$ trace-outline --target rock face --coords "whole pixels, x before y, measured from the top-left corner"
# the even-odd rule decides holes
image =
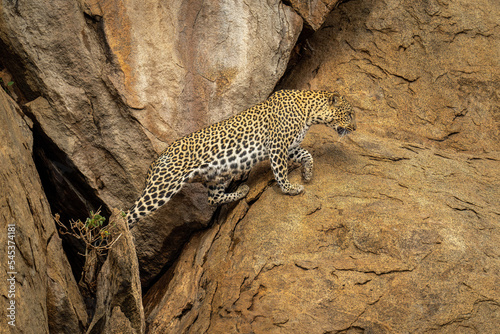
[[[61,0],[44,2],[36,0],[20,3],[4,3],[0,9],[0,56],[7,67],[17,74],[16,83],[23,88],[36,124],[52,144],[51,151],[60,150],[58,161],[45,168],[56,168],[52,175],[62,175],[75,170],[85,185],[61,183],[55,185],[56,193],[62,193],[73,187],[76,195],[57,199],[67,208],[79,205],[82,217],[63,218],[83,218],[91,203],[127,210],[142,190],[148,166],[159,152],[174,139],[229,116],[265,99],[271,92],[286,69],[289,56],[302,27],[302,20],[294,11],[277,0],[256,3],[249,7],[244,2],[179,0],[175,1],[119,1]],[[147,264],[156,259],[163,263],[171,262],[185,240],[178,237],[208,223],[213,211],[192,201],[207,191],[195,187],[183,193],[185,200],[178,203],[180,211],[193,213],[184,222],[175,210],[165,209],[144,222],[136,231],[138,238],[148,238],[148,231],[166,228],[166,237],[145,249],[138,249],[143,269],[143,279],[147,281],[162,268],[150,272]],[[67,198],[85,198],[81,203]],[[162,251],[166,247],[176,251]],[[191,219],[202,219],[193,224]],[[172,231],[181,232],[173,236]]]
[[[187,246],[169,276],[155,285],[145,298],[149,333],[317,333],[358,332],[373,333],[460,332],[461,328],[472,327],[481,332],[494,332],[500,318],[500,271],[498,243],[500,242],[498,192],[500,181],[498,175],[499,152],[468,154],[385,139],[361,132],[339,142],[335,135],[317,127],[309,136],[306,145],[315,157],[315,177],[302,196],[290,197],[282,195],[276,185],[259,182],[261,170],[249,178],[254,195],[264,190],[256,202],[253,194],[241,202],[208,231],[195,236]],[[300,172],[292,172],[291,179],[300,182]]]
[[[241,3],[223,2],[174,1],[168,4],[112,1],[101,4],[91,1],[52,1],[46,4],[36,1],[15,5],[7,4],[2,7],[4,14],[0,23],[1,38],[6,47],[2,50],[6,65],[16,68],[12,54],[21,54],[25,56],[17,66],[25,66],[24,76],[16,79],[27,86],[29,100],[43,93],[47,101],[32,106],[34,115],[44,131],[80,170],[107,205],[122,206],[131,202],[138,194],[138,188],[142,187],[147,167],[157,152],[174,139],[238,112],[266,98],[286,68],[287,60],[301,28],[301,19],[288,7],[275,0],[250,9]],[[25,18],[29,18],[29,29],[21,29]],[[65,26],[63,30],[54,31],[54,26]],[[133,180],[128,180],[129,175],[136,175]],[[240,102],[228,104],[227,100]],[[98,163],[104,160],[109,164]]]
[[[304,143],[315,157],[315,179],[305,187],[306,194],[295,197],[282,196],[265,166],[253,173],[248,182],[252,190],[246,200],[226,208],[212,228],[193,237],[186,246],[177,263],[145,296],[147,329],[152,333],[432,333],[495,332],[500,324],[500,254],[497,246],[500,241],[499,104],[498,90],[500,82],[498,8],[487,2],[406,2],[355,1],[341,4],[302,48],[300,61],[280,84],[282,88],[320,89],[337,90],[346,95],[357,109],[358,131],[341,141],[327,128],[315,128]],[[300,182],[300,172],[294,171],[291,179]]]
[[[80,333],[88,321],[84,304],[58,236],[48,203],[45,197],[32,157],[32,135],[29,126],[30,122],[23,118],[21,111],[10,97],[0,88],[0,123],[2,127],[0,137],[0,212],[2,229],[0,240],[4,254],[0,274],[2,300],[6,301],[2,306],[0,313],[3,320],[2,327],[6,332],[10,329],[12,333]],[[14,302],[13,313],[6,308]],[[7,251],[11,257],[7,266]],[[14,328],[6,323],[13,320]],[[6,247],[15,245],[15,250]],[[14,318],[7,318],[7,315],[14,315]]]
[[[358,108],[360,127],[366,131],[382,136],[409,141],[419,141],[442,148],[453,148],[460,151],[490,152],[500,150],[499,99],[498,94],[500,82],[498,17],[500,8],[487,1],[478,1],[471,4],[466,1],[428,1],[423,3],[387,1],[355,1],[340,5],[329,17],[322,29],[312,36],[301,52],[303,56],[300,63],[291,70],[288,77],[282,81],[281,88],[317,89],[333,88],[349,96]]]
[[[0,88],[0,135],[1,215],[16,225],[16,288],[17,322],[25,332],[60,333],[382,333],[495,333],[500,325],[500,169],[499,26],[500,8],[490,1],[378,1],[374,0],[342,2],[329,16],[325,15],[338,1],[272,0],[251,4],[235,1],[156,1],[30,0],[0,4],[0,66],[9,70],[24,111],[17,109]],[[52,204],[61,214],[76,215],[98,205],[125,210],[141,192],[148,165],[168,142],[264,100],[279,80],[278,88],[338,90],[356,107],[358,130],[340,141],[330,128],[313,128],[303,144],[315,158],[314,176],[302,195],[292,197],[281,194],[266,163],[253,170],[247,181],[251,189],[245,200],[215,210],[207,205],[206,192],[198,183],[189,186],[155,214],[141,221],[132,232],[136,249],[128,232],[110,255],[99,276],[97,309],[88,329],[84,307],[62,249],[31,155],[32,149],[50,187],[44,187]],[[283,74],[303,23],[311,29],[294,49],[298,61]],[[147,288],[142,311],[136,255],[143,286]],[[299,169],[291,173],[292,182],[301,182]],[[2,284],[2,294],[8,301],[8,292]],[[0,277],[4,282],[9,275],[3,270]],[[122,219],[116,221],[125,232]],[[0,239],[6,245],[5,232]]]
[[[96,310],[94,316],[87,332],[88,334],[125,333],[135,334],[144,333],[144,313],[143,309],[137,257],[132,237],[119,210],[114,209],[109,223],[113,225],[113,235],[118,238],[116,242],[110,250],[97,278],[97,291]]]

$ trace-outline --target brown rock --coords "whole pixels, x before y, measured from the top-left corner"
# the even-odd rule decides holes
[[[2,232],[0,238],[4,253],[2,269],[0,273],[2,298],[8,302],[15,301],[15,329],[21,333],[78,333],[82,331],[87,321],[87,316],[82,298],[61,245],[61,241],[59,237],[32,158],[32,133],[28,126],[29,120],[23,119],[22,113],[13,100],[0,88],[0,123],[2,127],[0,134],[0,204],[0,215],[2,219]],[[2,327],[14,329],[7,324],[7,315],[11,314],[5,303],[0,312],[3,322]],[[13,251],[8,247],[15,244],[15,249],[8,261],[15,261],[7,266],[7,251]],[[8,278],[15,277],[15,284],[5,284]]]
[[[287,197],[278,190],[266,164],[254,170],[249,179],[251,191],[245,200],[221,208],[212,227],[189,238],[190,232],[207,226],[214,211],[207,206],[205,190],[193,184],[163,209],[133,230],[146,286],[165,266],[173,262],[185,240],[189,240],[173,267],[149,290],[144,300],[147,328],[150,333],[375,333],[464,332],[495,333],[500,325],[499,178],[499,124],[498,7],[487,1],[346,1],[320,26],[330,2],[289,1],[316,33],[304,45],[299,62],[280,83],[280,87],[339,90],[357,107],[359,131],[341,141],[329,130],[313,129],[305,144],[315,158],[315,177],[301,196]],[[75,169],[88,195],[110,207],[126,208],[140,192],[148,165],[166,143],[263,100],[281,76],[301,26],[300,18],[277,0],[253,5],[215,1],[101,2],[92,0],[58,1],[4,2],[0,10],[0,57],[29,103],[26,108],[34,120],[34,126],[60,154],[54,164],[71,184],[59,188],[79,188],[63,169]],[[38,332],[78,332],[86,322],[83,307],[62,252],[31,158],[31,134],[14,110],[7,108],[1,153],[2,193],[7,194],[0,207],[5,218],[19,222],[19,310],[17,322]],[[144,332],[144,321],[133,245],[128,232],[99,275],[98,307],[89,332]],[[293,171],[291,180],[300,182],[300,171]]]
[[[267,333],[323,333],[358,329],[373,333],[420,332],[442,327],[453,333],[460,325],[477,328],[480,333],[494,330],[490,320],[499,319],[500,283],[500,266],[496,260],[500,253],[496,246],[500,242],[498,192],[500,181],[497,170],[499,154],[464,154],[381,138],[360,131],[339,142],[331,131],[317,128],[309,135],[307,145],[315,158],[315,179],[307,185],[305,194],[294,197],[282,195],[276,185],[266,188],[258,200],[249,206],[246,201],[241,202],[209,230],[194,237],[184,250],[175,267],[149,291],[145,301],[149,333],[227,333],[244,332]],[[301,181],[297,170],[292,173],[292,180]],[[252,188],[259,178],[248,181]]]
[[[12,54],[23,54],[22,64],[27,71],[17,73],[20,84],[25,80],[33,91],[43,93],[47,100],[31,106],[34,115],[44,131],[87,178],[89,182],[106,204],[120,207],[133,202],[143,184],[147,167],[157,152],[174,139],[229,116],[261,101],[268,96],[285,70],[288,57],[301,29],[301,19],[293,11],[276,0],[249,8],[242,4],[229,3],[223,6],[217,2],[179,1],[166,5],[152,2],[138,6],[115,1],[98,4],[94,1],[80,0],[85,12],[96,20],[102,20],[103,31],[99,31],[91,19],[87,21],[76,2],[52,1],[46,4],[39,1],[26,2],[17,6],[7,4],[1,9],[5,14],[0,22],[0,38],[10,49],[3,50],[6,64],[11,65],[14,61]],[[24,17],[29,18],[30,30],[19,29],[26,22]],[[66,28],[52,31],[58,25]],[[130,121],[131,117],[136,118],[140,123]]]
[[[234,207],[226,208],[212,228],[193,237],[174,266],[145,296],[146,323],[150,333],[416,333],[425,332],[456,333],[471,330],[482,333],[496,332],[500,322],[500,269],[498,245],[500,241],[500,198],[498,97],[495,93],[500,77],[497,46],[499,37],[496,23],[499,9],[485,1],[475,2],[473,6],[465,2],[388,2],[365,1],[344,3],[329,17],[325,25],[309,41],[305,55],[279,87],[339,90],[357,107],[358,131],[342,141],[330,130],[318,127],[312,130],[305,143],[315,158],[315,176],[303,195],[292,197],[282,195],[276,185],[266,186],[273,176],[254,173],[248,181],[254,194]],[[291,179],[300,182],[300,171],[293,171]]]
[[[79,175],[88,190],[82,191],[79,184],[60,184],[55,187],[61,190],[75,188],[87,201],[127,210],[141,192],[148,166],[162,149],[174,139],[229,116],[267,98],[286,69],[289,56],[302,27],[302,20],[294,11],[277,0],[256,3],[249,7],[244,2],[194,1],[190,0],[164,1],[123,1],[66,0],[46,1],[32,0],[16,4],[7,2],[1,7],[0,24],[0,56],[29,100],[28,108],[40,129],[60,152],[60,160],[52,166],[62,166],[60,174],[69,169]],[[169,252],[159,253],[165,243],[176,252],[185,240],[178,236],[192,233],[191,225],[197,228],[206,224],[214,211],[189,200],[194,191],[195,197],[206,194],[199,188],[193,188],[182,195],[188,200],[178,203],[177,209],[165,209],[143,224],[145,230],[183,230],[177,235],[169,235],[150,248],[139,250],[139,254],[148,253],[166,263],[173,260]],[[176,215],[178,210],[190,213],[188,218],[205,219],[192,224]],[[157,264],[152,272],[144,266],[146,281],[162,267]],[[69,208],[82,204],[67,199],[62,206]],[[149,262],[150,256],[141,262]]]
[[[134,237],[138,259],[140,259],[141,279],[143,286],[149,286],[152,282],[165,266],[170,266],[178,256],[183,246],[195,231],[207,227],[215,210],[214,207],[209,206],[207,196],[207,191],[203,185],[195,183],[193,184],[187,184],[182,191],[178,194],[166,205],[158,210],[158,214],[145,217],[133,228],[132,233]],[[167,214],[171,217],[167,220],[163,218]]]
[[[340,1],[336,0],[288,0],[287,3],[303,18],[304,22],[314,30],[318,30],[324,22],[331,11]]]
[[[499,39],[497,27],[500,8],[487,1],[476,1],[472,6],[466,1],[445,2],[437,1],[418,2],[408,1],[399,2],[355,1],[342,4],[329,17],[324,27],[309,39],[301,62],[291,70],[288,78],[282,81],[281,88],[313,89],[336,89],[348,96],[354,105],[359,108],[359,127],[380,136],[420,142],[438,147],[481,152],[499,151],[500,145],[499,110],[500,100],[497,93],[500,88]]]
[[[97,280],[97,289],[96,310],[94,316],[87,332],[89,334],[96,333],[144,333],[144,315],[142,301],[138,262],[132,237],[119,210],[114,209],[111,217],[109,223],[114,224],[113,231],[114,236],[118,239],[109,251],[106,259],[99,273]]]

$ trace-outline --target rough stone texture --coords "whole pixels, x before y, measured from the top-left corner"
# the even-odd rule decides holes
[[[187,184],[182,191],[175,196],[167,205],[158,210],[158,214],[145,217],[132,230],[135,242],[137,255],[140,261],[141,279],[142,284],[146,287],[150,285],[163,268],[171,265],[178,256],[183,246],[194,231],[207,227],[211,221],[215,208],[208,204],[207,191],[204,186],[198,183]],[[167,213],[171,218],[166,221],[156,217],[164,217]],[[176,224],[170,223],[177,220]]]
[[[244,201],[225,206],[215,215],[213,227],[193,235],[170,270],[148,291],[144,299],[146,326],[152,333],[495,333],[500,325],[500,190],[499,9],[492,1],[424,1],[345,1],[299,49],[300,60],[290,71],[279,87],[337,90],[345,94],[357,109],[358,131],[340,142],[332,131],[320,126],[310,133],[305,144],[315,157],[315,176],[304,194],[293,198],[280,193],[266,164],[253,171],[248,182],[252,190]],[[164,143],[264,99],[280,76],[301,25],[299,17],[275,0],[248,7],[227,1],[156,1],[56,1],[1,2],[0,8],[0,57],[28,102],[26,110],[34,119],[33,131],[44,136],[60,158],[52,162],[64,180],[75,181],[64,168],[74,169],[88,189],[76,188],[76,196],[92,196],[110,206],[126,208],[140,192],[147,166]],[[61,251],[30,155],[31,135],[18,114],[8,107],[1,133],[2,217],[19,223],[19,304],[18,323],[41,332],[77,332],[85,322],[82,302]],[[173,257],[190,232],[208,224],[213,211],[206,206],[206,193],[194,184],[163,209],[133,230],[143,267],[142,278],[146,286]],[[129,234],[101,273],[98,308],[91,332],[141,332],[143,328],[136,263]],[[292,180],[300,183],[300,171],[293,171]]]
[[[57,234],[48,203],[45,197],[32,157],[32,134],[27,121],[13,100],[0,88],[0,123],[2,127],[0,133],[0,218],[1,229],[0,240],[2,247],[2,264],[0,273],[2,304],[1,310],[2,326],[6,332],[20,333],[80,333],[87,321],[87,316],[82,298],[61,245],[61,241]],[[9,300],[15,300],[16,310],[16,328],[10,327],[7,323],[6,312]],[[13,270],[7,266],[7,251],[8,241],[14,241],[16,245]],[[6,282],[12,271],[16,272],[15,299],[8,298],[9,286]],[[7,224],[15,224],[15,240],[8,239]]]
[[[309,135],[307,145],[315,158],[315,177],[302,196],[291,197],[282,195],[276,185],[269,186],[259,169],[248,179],[253,192],[247,200],[241,202],[208,231],[195,236],[185,248],[176,266],[148,292],[145,301],[149,333],[335,333],[343,331],[350,333],[415,333],[428,332],[457,333],[471,327],[480,333],[494,332],[500,323],[500,252],[497,246],[500,241],[498,152],[467,154],[376,137],[361,131],[342,141],[337,140],[336,134],[318,128]],[[292,180],[300,182],[300,172],[292,172]],[[256,195],[264,188],[262,195],[252,205]]]
[[[97,280],[97,291],[96,310],[91,323],[86,333],[91,334],[126,333],[135,334],[144,333],[144,313],[142,303],[141,286],[139,276],[139,267],[133,239],[119,210],[114,209],[111,217],[109,223],[116,225],[112,228],[112,232],[115,237],[119,238],[109,251],[106,259],[99,273]]]
[[[301,28],[301,19],[290,9],[275,1],[249,8],[242,3],[211,1],[175,1],[168,4],[157,2],[134,2],[108,1],[101,3],[82,1],[82,7],[75,1],[32,1],[16,4],[7,3],[2,7],[3,15],[0,24],[0,37],[7,48],[5,64],[11,65],[8,52],[25,55],[21,65],[27,68],[19,73],[33,91],[32,96],[42,93],[47,100],[33,108],[33,113],[43,130],[81,171],[107,205],[121,206],[136,197],[143,184],[147,168],[152,159],[168,142],[244,109],[266,98],[286,68],[287,59]],[[131,123],[131,117],[139,121]],[[53,29],[62,26],[66,29]]]
[[[194,236],[186,246],[177,263],[145,296],[146,323],[150,333],[495,333],[500,325],[500,151],[499,87],[500,77],[499,8],[491,2],[440,1],[412,2],[351,1],[341,5],[303,47],[301,60],[281,83],[279,87],[338,90],[346,95],[357,109],[358,131],[342,140],[324,126],[313,129],[305,143],[315,158],[315,176],[303,195],[292,197],[282,195],[265,166],[253,172],[248,182],[252,190],[246,200],[224,209],[213,227]],[[292,180],[300,182],[300,172],[293,171]]]
[[[54,175],[76,170],[85,183],[85,191],[77,185],[57,184],[57,194],[74,187],[76,197],[102,202],[105,206],[127,210],[142,190],[148,166],[166,144],[181,136],[233,114],[263,100],[270,94],[286,68],[289,56],[302,27],[302,19],[294,11],[277,0],[257,2],[249,6],[243,1],[195,0],[157,1],[122,1],[64,0],[46,1],[33,0],[20,2],[3,2],[0,6],[0,56],[29,101],[29,109],[40,129],[53,145],[52,151],[60,149],[60,161],[45,168],[61,168]],[[186,235],[191,232],[189,221],[182,221],[176,210],[165,209],[138,227],[138,238],[145,237],[148,230],[157,230],[166,226],[171,230],[184,229],[181,234]],[[164,244],[177,251],[184,241],[173,234],[138,254],[154,254],[141,261],[144,271],[152,257],[163,263],[171,261],[171,252],[161,252]],[[207,192],[196,187],[184,193],[185,201],[177,203],[181,211],[191,212],[196,219],[210,217],[214,211],[191,200]],[[156,271],[142,273],[146,281],[162,268],[155,265]],[[208,220],[203,220],[193,226],[207,225]],[[69,201],[63,207],[76,206],[75,202]]]
[[[318,30],[324,22],[328,15],[331,11],[341,0],[290,0],[286,1],[303,19],[306,25],[310,27],[314,30]]]
[[[500,99],[498,95],[500,88],[500,27],[498,23],[500,8],[489,1],[439,1],[431,0],[426,2],[400,1],[354,1],[342,4],[329,17],[321,30],[312,36],[302,51],[302,61],[290,71],[289,77],[282,81],[281,88],[315,89],[332,88],[346,94],[358,108],[360,126],[365,130],[383,137],[390,137],[404,140],[432,142],[439,147],[450,147],[461,151],[465,150],[485,152],[500,150]]]

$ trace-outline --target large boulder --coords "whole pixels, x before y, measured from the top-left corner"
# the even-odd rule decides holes
[[[107,1],[73,0],[6,2],[0,6],[0,55],[4,64],[14,75],[14,80],[29,101],[27,108],[43,141],[35,148],[39,151],[50,150],[45,156],[52,154],[44,168],[50,171],[55,202],[60,204],[63,220],[86,217],[89,209],[116,207],[126,211],[141,193],[148,166],[160,151],[174,139],[229,116],[265,99],[273,90],[286,68],[290,54],[302,28],[302,19],[289,7],[276,0],[255,3],[250,6],[243,2],[225,1]],[[162,210],[140,224],[136,231],[144,283],[149,282],[165,263],[171,262],[190,233],[209,223],[214,209],[197,203],[200,196],[207,196],[203,187],[191,187],[180,196],[176,205]],[[163,233],[152,238],[149,231],[159,231]],[[79,212],[79,217],[69,216],[67,212]]]
[[[500,253],[497,246],[500,242],[499,111],[498,83],[500,79],[497,23],[500,9],[488,1],[470,2],[353,1],[341,4],[328,18],[324,26],[302,45],[300,60],[278,87],[290,88],[339,90],[354,105],[357,112],[358,130],[340,142],[330,129],[317,127],[307,136],[305,144],[315,158],[315,176],[302,195],[291,197],[282,195],[265,165],[253,172],[248,181],[252,191],[246,199],[224,209],[214,226],[192,238],[175,264],[145,296],[146,323],[150,333],[238,333],[408,333],[427,332],[460,333],[471,329],[483,333],[497,332],[500,321]],[[291,181],[301,182],[300,173],[294,170]]]
[[[13,69],[24,67],[23,71],[16,72],[16,82],[27,90],[27,99],[32,100],[40,94],[46,99],[31,106],[33,115],[43,131],[80,171],[105,204],[125,208],[138,196],[149,164],[156,154],[174,139],[238,112],[266,98],[285,70],[289,55],[301,29],[301,19],[295,12],[277,0],[248,7],[243,3],[209,1],[139,2],[108,1],[103,3],[83,1],[30,1],[17,4],[7,3],[3,5],[0,23],[0,37],[5,46],[2,50],[5,65]]]
[[[500,238],[498,190],[500,186],[498,171],[499,153],[462,153],[377,137],[362,131],[340,142],[333,133],[316,129],[309,136],[307,144],[315,159],[315,176],[302,195],[291,197],[283,195],[275,184],[263,183],[261,173],[253,173],[248,182],[254,193],[230,210],[207,232],[196,235],[186,246],[176,265],[149,291],[144,300],[149,333],[334,333],[343,331],[377,333],[410,333],[430,331],[440,328],[447,333],[458,333],[461,326],[474,328],[483,333],[495,332],[500,318],[500,269],[498,245]],[[292,181],[301,182],[299,170],[291,174]]]
[[[4,329],[10,328],[17,333],[80,333],[87,324],[87,313],[70,266],[63,250],[59,236],[32,157],[33,138],[30,127],[32,123],[22,115],[21,111],[14,101],[0,87],[0,123],[2,127],[0,134],[0,215],[2,219],[2,232],[0,236],[3,254],[3,262],[0,273],[2,298],[5,302],[0,312]]]

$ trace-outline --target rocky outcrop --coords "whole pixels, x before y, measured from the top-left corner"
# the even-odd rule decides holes
[[[244,2],[179,0],[166,2],[64,0],[60,1],[25,1],[21,3],[4,3],[0,17],[0,56],[7,67],[16,73],[15,83],[24,89],[34,121],[51,145],[51,151],[59,150],[58,161],[44,168],[54,170],[51,175],[75,174],[84,181],[74,184],[56,183],[54,194],[65,194],[71,187],[76,194],[57,198],[64,208],[80,207],[80,217],[67,217],[61,212],[62,218],[83,218],[92,206],[99,205],[128,209],[141,192],[148,166],[158,153],[174,139],[240,111],[264,99],[270,94],[286,68],[289,56],[302,27],[302,19],[291,9],[277,0],[256,3],[249,7]],[[142,276],[146,283],[161,269],[156,262],[167,263],[174,259],[187,236],[195,229],[208,224],[213,210],[192,200],[207,193],[202,189],[195,187],[183,193],[184,199],[176,207],[183,212],[189,212],[187,220],[175,210],[164,209],[148,220],[144,220],[135,233],[138,239],[158,240],[155,244],[148,243],[147,249],[138,249],[143,269]],[[150,230],[165,230],[166,237],[151,239],[148,234]]]
[[[347,95],[359,110],[358,115],[361,129],[379,136],[393,138],[405,141],[415,141],[442,148],[451,148],[461,151],[490,152],[500,150],[500,130],[498,126],[500,75],[498,44],[500,37],[497,18],[500,13],[500,8],[485,1],[470,3],[463,1],[429,1],[422,3],[384,1],[355,1],[342,4],[329,17],[322,28],[303,45],[301,62],[289,71],[289,76],[281,82],[280,88],[319,89],[335,89]]]
[[[114,209],[109,222],[112,226],[113,237],[116,241],[108,252],[107,257],[99,273],[97,280],[96,310],[88,330],[87,334],[126,333],[135,334],[144,333],[144,318],[138,262],[133,240],[125,221],[119,210]]]
[[[253,170],[247,181],[251,189],[245,200],[215,210],[207,205],[205,189],[192,183],[163,208],[140,222],[132,232],[137,250],[134,254],[131,238],[116,212],[113,218],[126,234],[111,252],[98,278],[97,309],[87,332],[164,333],[344,333],[497,332],[500,315],[499,191],[500,130],[498,117],[500,72],[498,58],[500,8],[487,1],[346,1],[337,6],[337,1],[266,1],[250,6],[238,1],[44,1],[29,1],[0,4],[0,67],[7,67],[14,85],[7,89],[19,97],[23,113],[0,90],[2,124],[0,157],[2,194],[1,215],[16,223],[16,284],[17,320],[27,333],[36,326],[36,332],[86,332],[86,315],[58,237],[31,156],[32,145],[52,208],[75,219],[97,207],[126,209],[141,191],[148,165],[168,142],[263,100],[275,88],[286,88],[338,90],[356,107],[358,131],[340,141],[330,128],[314,128],[304,142],[315,158],[315,175],[302,195],[292,197],[281,194],[266,163]],[[294,49],[295,61],[281,78],[303,24],[308,28]],[[136,253],[146,294],[142,311]],[[299,169],[291,173],[292,181],[301,182]]]
[[[175,267],[149,291],[145,299],[149,333],[325,333],[329,332],[412,333],[430,331],[458,332],[461,327],[474,327],[480,332],[493,332],[500,315],[500,273],[498,244],[500,240],[498,193],[498,167],[499,153],[464,153],[378,137],[361,130],[339,142],[333,131],[316,128],[310,133],[306,145],[315,157],[315,176],[303,195],[292,197],[282,195],[275,184],[269,185],[261,179],[271,179],[270,173],[262,178],[262,169],[254,172],[248,180],[253,194],[229,211],[207,232],[196,235],[185,248]],[[299,170],[295,170],[290,178],[301,183]]]
[[[0,313],[3,320],[2,326],[5,330],[12,329],[11,333],[80,333],[88,321],[85,306],[58,236],[53,219],[32,158],[32,134],[29,127],[32,123],[25,117],[12,99],[0,87],[0,123],[2,127],[0,134],[0,213],[2,224],[0,238],[3,254],[0,275],[2,300],[6,301],[2,306]]]
[[[146,325],[150,333],[247,333],[411,333],[430,332],[455,333],[472,329],[480,333],[497,332],[500,316],[500,278],[499,171],[498,83],[500,79],[497,48],[500,32],[497,25],[498,9],[487,2],[404,2],[354,1],[341,4],[313,36],[302,44],[300,60],[280,83],[281,88],[322,89],[337,90],[347,96],[357,109],[358,131],[341,141],[327,128],[315,128],[305,142],[315,159],[315,176],[303,195],[292,197],[281,195],[267,167],[254,171],[247,182],[253,191],[244,201],[226,208],[212,228],[194,236],[184,249],[177,263],[145,296]],[[300,182],[300,172],[293,171],[292,180]]]

